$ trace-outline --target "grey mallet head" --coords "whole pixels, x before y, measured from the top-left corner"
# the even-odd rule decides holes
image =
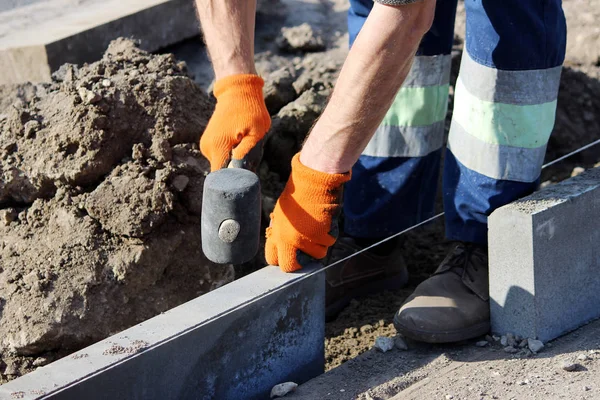
[[[256,174],[245,169],[237,168],[228,168],[211,172],[206,178],[204,184],[201,223],[202,247],[204,253],[208,259],[214,262],[224,264],[240,264],[250,260],[258,253],[260,230],[261,206],[260,182]]]

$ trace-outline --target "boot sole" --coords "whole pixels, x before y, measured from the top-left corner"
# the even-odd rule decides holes
[[[397,331],[404,336],[411,339],[422,342],[438,344],[443,343],[454,343],[482,336],[490,331],[490,322],[485,322],[455,331],[428,331],[413,329],[409,329],[403,326],[398,320],[398,315],[396,314],[393,319],[394,325]]]
[[[400,273],[392,277],[387,277],[364,285],[359,288],[354,290],[352,295],[345,296],[331,304],[326,306],[326,323],[336,318],[339,314],[353,299],[357,299],[386,290],[394,290],[403,288],[408,282],[409,276],[407,268],[403,268]]]

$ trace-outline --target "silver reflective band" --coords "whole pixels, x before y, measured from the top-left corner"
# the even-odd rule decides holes
[[[439,55],[435,56],[416,56],[409,72],[402,86],[403,87],[416,87],[441,86],[449,84],[450,78],[451,62],[452,58],[451,55]]]
[[[443,120],[431,125],[423,126],[390,126],[380,125],[375,134],[365,149],[362,154],[367,156],[380,157],[423,157],[439,149],[443,146],[445,121]]]
[[[545,69],[513,71],[501,70],[483,65],[472,59],[466,50],[462,56],[459,79],[470,93],[479,99],[485,101],[517,105],[533,105],[551,102],[557,99],[562,66]]]
[[[386,5],[398,6],[403,5],[409,4],[421,1],[423,0],[374,0],[378,3]]]
[[[469,134],[460,124],[453,120],[451,125],[448,143],[448,147],[461,164],[474,171],[494,179],[514,181],[532,183],[539,177],[546,150],[546,145],[536,148],[525,148],[486,143]]]

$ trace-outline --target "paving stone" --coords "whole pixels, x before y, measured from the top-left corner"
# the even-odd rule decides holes
[[[200,34],[199,25],[192,0],[127,0],[88,1],[66,7],[63,0],[47,1],[45,12],[54,5],[68,11],[51,13],[51,17],[40,23],[35,15],[30,18],[31,22],[0,36],[0,84],[17,83],[28,81],[48,81],[52,73],[65,63],[81,64],[98,60],[101,56],[111,40],[121,36],[139,39],[144,50],[153,51]],[[0,24],[10,20],[10,16],[16,12],[15,7],[0,7]],[[38,8],[30,8],[34,14]]]
[[[600,220],[600,168],[595,168],[557,184],[543,189],[529,196],[496,210],[489,218],[489,246],[490,300],[492,331],[498,333],[512,332],[522,337],[536,338],[544,342],[551,340],[600,316],[600,255],[598,244],[600,240],[600,230],[597,225]]]
[[[112,399],[145,400],[184,399],[210,398],[221,399],[268,399],[273,386],[283,382],[304,382],[324,373],[325,287],[323,274],[317,274],[295,284],[291,283],[320,267],[314,266],[292,274],[285,274],[276,267],[266,267],[69,356],[0,386],[0,399],[11,399],[11,393],[22,392],[25,400],[38,399],[37,393],[46,393],[44,399],[60,400],[85,399],[89,400]]]

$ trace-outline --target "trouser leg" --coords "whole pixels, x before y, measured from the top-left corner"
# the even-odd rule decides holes
[[[344,201],[344,229],[346,234],[360,238],[375,238],[392,234],[432,216],[440,164],[440,155],[443,144],[444,122],[447,112],[452,43],[457,0],[438,0],[433,25],[420,44],[415,60],[405,82],[372,139],[354,167],[352,180],[346,185]],[[366,19],[373,4],[372,0],[351,0],[348,21],[351,45],[356,38]]]
[[[467,22],[466,45],[456,86],[454,108],[444,167],[444,206],[446,214],[446,234],[449,239],[485,244],[487,240],[487,217],[495,209],[532,192],[537,187],[548,140],[554,124],[558,89],[566,42],[566,26],[560,0],[473,0],[466,2]]]

